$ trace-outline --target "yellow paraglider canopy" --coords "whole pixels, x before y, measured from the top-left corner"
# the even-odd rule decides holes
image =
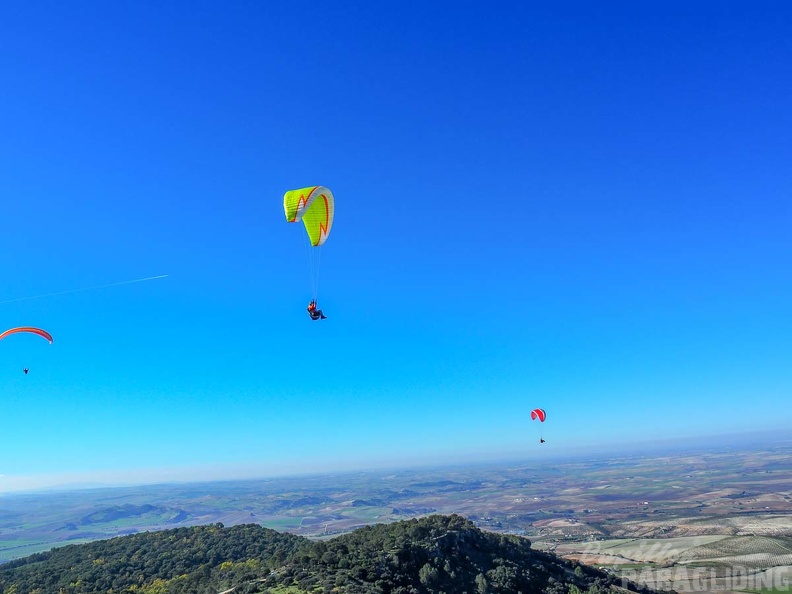
[[[300,189],[287,191],[284,196],[284,211],[288,222],[303,222],[313,247],[318,247],[325,243],[330,233],[332,227],[334,211],[334,197],[328,188],[321,186],[315,186]]]

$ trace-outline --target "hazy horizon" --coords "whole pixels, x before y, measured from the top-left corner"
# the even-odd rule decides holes
[[[466,467],[554,463],[591,459],[601,460],[647,455],[652,456],[730,447],[738,451],[749,451],[758,446],[784,445],[792,442],[787,432],[772,433],[758,432],[736,432],[676,439],[645,440],[628,443],[601,444],[597,447],[568,448],[553,455],[540,455],[535,452],[531,456],[514,452],[488,456],[484,455],[461,458],[428,456],[422,459],[405,460],[392,460],[378,464],[374,461],[351,462],[334,466],[323,460],[297,467],[285,464],[267,469],[253,465],[244,466],[231,464],[214,466],[161,469],[142,468],[129,472],[107,470],[90,473],[66,473],[36,476],[12,476],[0,475],[0,494],[26,494],[153,485],[213,483],[221,482],[254,481],[281,478],[336,476],[357,472],[426,471],[435,468],[444,470],[453,467]]]

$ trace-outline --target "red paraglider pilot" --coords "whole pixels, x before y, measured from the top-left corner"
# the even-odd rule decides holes
[[[308,313],[312,320],[326,319],[328,317],[323,314],[322,310],[318,309],[317,308],[316,300],[314,299],[310,301],[310,302],[307,308]]]

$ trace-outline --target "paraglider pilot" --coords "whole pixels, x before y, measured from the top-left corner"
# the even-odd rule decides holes
[[[327,315],[326,317],[321,310],[317,308],[316,300],[314,299],[310,301],[310,302],[307,308],[308,313],[312,320],[326,319]]]
[[[28,368],[24,368],[23,370],[24,374],[28,375],[29,370]]]

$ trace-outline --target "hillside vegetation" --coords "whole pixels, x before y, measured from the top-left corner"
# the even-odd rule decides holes
[[[71,594],[96,593],[119,594],[196,594],[307,593],[482,594],[543,593],[554,594],[597,594],[617,587],[614,578],[598,571],[531,549],[528,539],[483,532],[461,516],[431,516],[423,519],[366,527],[334,539],[316,542],[249,524],[226,528],[219,524],[138,534],[80,545],[71,545],[15,561],[0,567],[0,594]]]

